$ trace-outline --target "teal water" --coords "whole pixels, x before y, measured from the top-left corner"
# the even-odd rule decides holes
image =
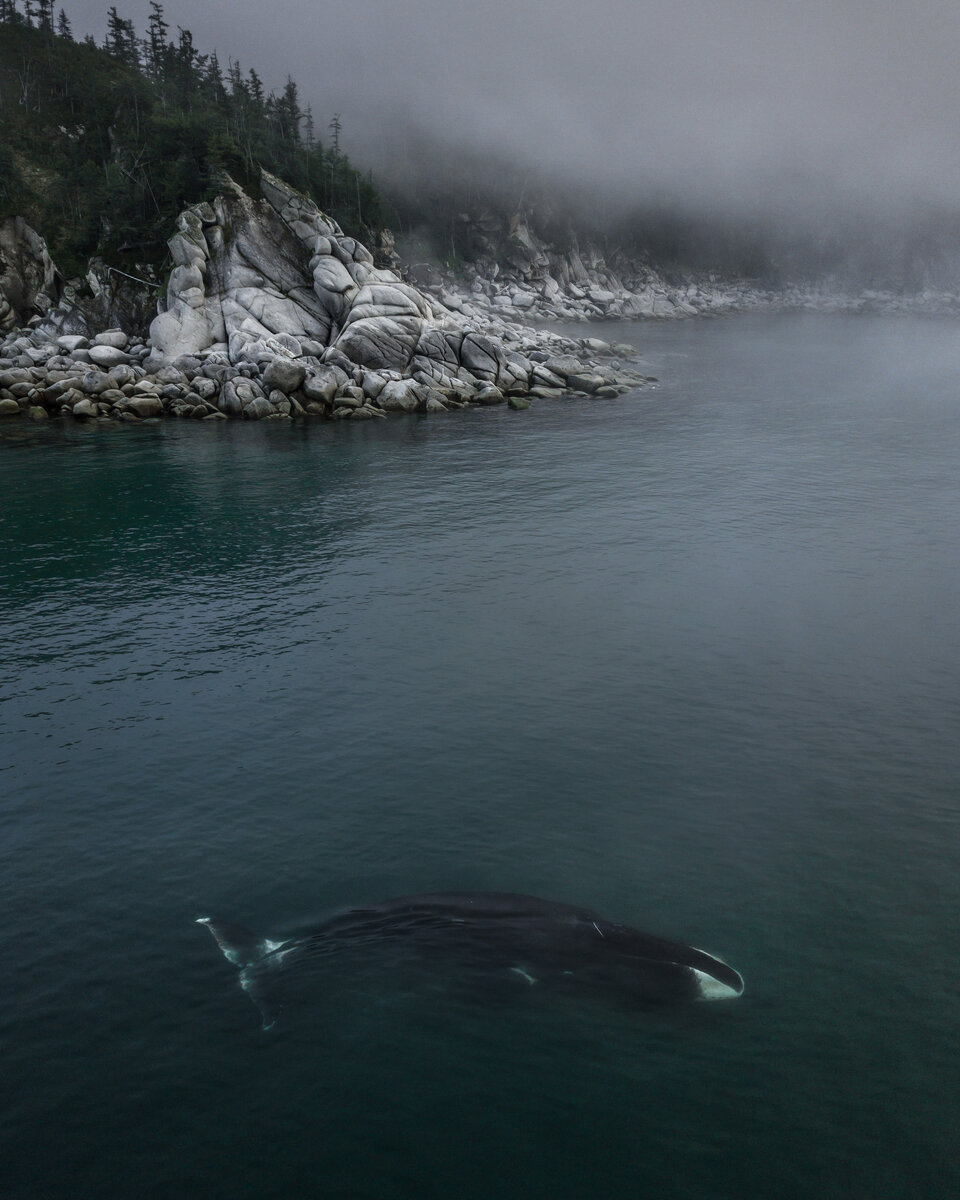
[[[789,316],[608,329],[641,345],[661,385],[630,397],[349,425],[0,426],[0,979],[0,1194],[7,1198],[527,1197],[932,1198],[960,1195],[960,993],[957,964],[960,887],[960,329],[936,320]],[[311,1017],[267,1033],[196,917],[224,914],[275,936],[303,930],[337,907],[432,889],[515,889],[567,901],[722,954],[747,978],[742,1000],[660,1015],[558,1000],[518,981],[518,993],[474,996],[426,977],[394,976],[394,959],[355,956],[320,989]]]

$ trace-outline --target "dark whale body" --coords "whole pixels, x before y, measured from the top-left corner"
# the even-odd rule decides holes
[[[523,895],[482,893],[440,893],[406,896],[336,914],[310,933],[283,942],[264,939],[235,924],[202,917],[198,922],[207,926],[227,958],[241,969],[241,985],[260,1007],[266,1028],[272,1025],[282,1004],[283,983],[294,973],[319,964],[325,971],[329,957],[354,949],[398,947],[407,961],[451,963],[457,970],[561,990],[604,995],[643,1007],[740,996],[744,986],[741,976],[719,958],[687,945],[659,938],[606,919],[593,911]]]

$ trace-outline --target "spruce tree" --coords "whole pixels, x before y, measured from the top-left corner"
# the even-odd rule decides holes
[[[135,69],[139,68],[139,53],[136,35],[132,21],[122,19],[113,5],[108,11],[108,26],[104,46],[108,53],[118,61]]]
[[[206,93],[213,101],[218,103],[225,95],[224,79],[217,54],[215,50],[208,58],[203,75],[203,82]]]
[[[251,97],[258,108],[262,107],[264,102],[264,88],[261,80],[255,69],[251,68],[249,72],[249,91]]]
[[[300,141],[299,127],[302,116],[299,106],[298,87],[294,80],[288,76],[283,92],[277,103],[277,116],[281,137],[285,140],[296,144]]]
[[[151,0],[151,13],[148,21],[147,44],[147,61],[150,73],[156,80],[163,76],[167,51],[169,27],[164,18],[164,11],[162,5],[155,0]]]

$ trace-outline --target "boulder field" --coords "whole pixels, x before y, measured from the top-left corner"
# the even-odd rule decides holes
[[[535,399],[574,394],[607,398],[641,387],[644,377],[625,360],[634,357],[633,348],[527,328],[493,314],[464,314],[400,278],[397,272],[376,268],[372,254],[302,195],[264,172],[258,199],[229,182],[213,203],[193,206],[181,214],[169,246],[173,267],[146,339],[117,328],[96,331],[67,297],[22,328],[9,330],[0,345],[0,416],[23,414],[40,421],[58,413],[80,419],[150,420],[167,414],[198,419],[286,419],[311,416],[358,420],[382,418],[392,412],[438,413],[472,404],[525,408]],[[45,269],[43,240],[37,239],[36,259]],[[33,266],[31,279],[40,284],[40,267]]]

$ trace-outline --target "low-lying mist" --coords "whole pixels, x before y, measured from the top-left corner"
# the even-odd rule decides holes
[[[735,256],[764,270],[872,273],[909,287],[960,276],[954,252],[960,208],[960,7],[937,0],[918,0],[910,6],[881,0],[675,0],[669,5],[642,0],[482,0],[460,7],[443,0],[364,0],[319,8],[308,0],[277,0],[268,7],[246,0],[169,1],[164,8],[171,27],[190,26],[200,47],[257,67],[270,87],[293,75],[321,133],[334,112],[341,114],[347,153],[401,196],[477,194],[509,207],[543,197],[586,229],[642,238],[653,230],[674,256]],[[102,30],[106,10],[99,0],[74,0],[66,5],[77,29]],[[143,31],[149,9],[147,0],[118,5]]]

